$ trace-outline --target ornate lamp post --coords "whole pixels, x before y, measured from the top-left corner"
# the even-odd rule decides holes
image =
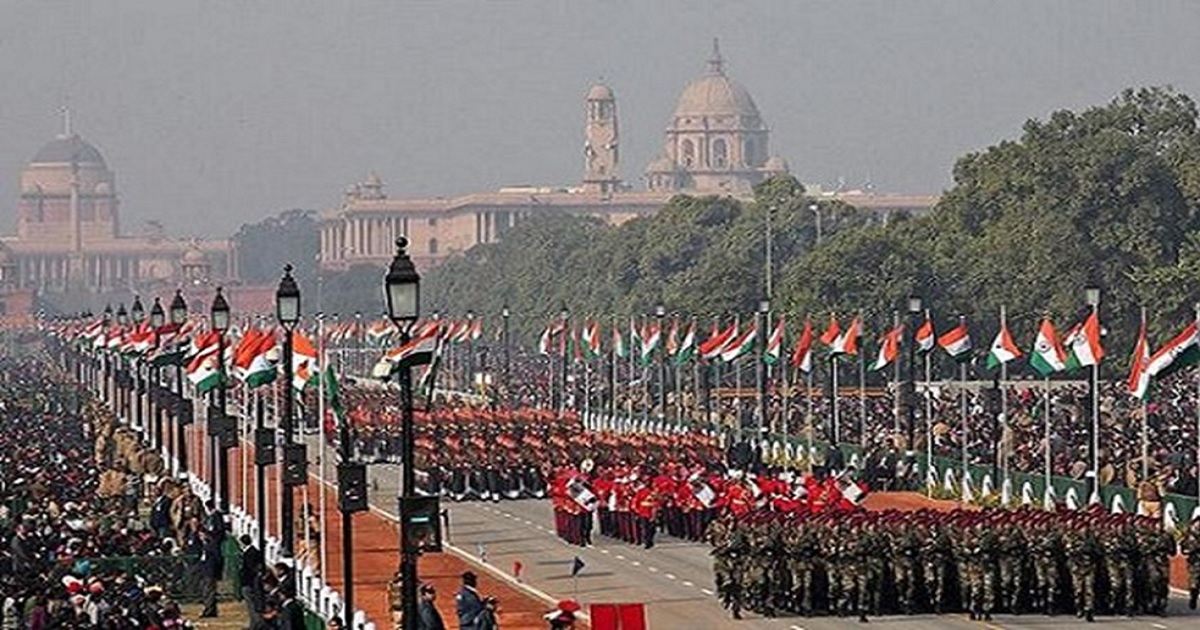
[[[765,299],[760,301],[758,310],[757,343],[759,351],[757,366],[758,404],[757,439],[761,441],[765,440],[764,430],[767,424],[767,378],[766,346],[769,333],[767,329],[770,324],[770,301]]]
[[[567,398],[566,394],[567,390],[568,354],[568,349],[565,340],[569,334],[570,318],[570,312],[564,304],[560,312],[561,328],[564,341],[561,345],[562,350],[561,355],[561,366],[559,396],[559,401],[555,406],[559,413],[565,413],[567,402]]]
[[[662,419],[665,421],[667,416],[667,385],[666,352],[665,342],[662,342],[659,354],[659,379],[659,406]],[[655,313],[659,334],[659,340],[665,340],[667,333],[664,327],[666,310],[665,306],[660,303],[655,308]]]
[[[295,427],[293,394],[291,390],[293,378],[293,334],[301,316],[301,298],[299,289],[292,275],[293,267],[287,263],[276,293],[276,314],[278,322],[284,330],[283,362],[285,394],[283,398],[282,417],[279,424],[283,431],[284,469],[280,474],[281,490],[281,534],[282,544],[281,555],[290,563],[294,556],[294,487],[306,482],[306,452],[303,444],[293,444]]]
[[[118,365],[117,382],[117,396],[120,416],[123,421],[131,424],[132,420],[130,416],[130,401],[128,389],[129,383],[128,371],[125,364],[125,359],[117,348],[116,352]],[[128,323],[128,313],[123,302],[118,308],[116,314],[116,320],[122,333],[125,334]]]
[[[133,416],[136,420],[137,426],[144,440],[147,432],[147,426],[144,415],[145,410],[143,395],[145,391],[141,361],[135,357],[130,360],[133,371],[133,378],[131,383],[134,411]],[[142,323],[145,319],[145,310],[139,296],[135,296],[129,312],[132,321],[134,332],[138,333]]]
[[[511,397],[512,394],[511,389],[510,372],[511,366],[511,356],[509,330],[509,325],[511,312],[508,306],[504,305],[501,310],[504,359],[504,369],[503,384],[505,397]]]
[[[1089,466],[1088,481],[1089,503],[1100,503],[1099,488],[1099,422],[1098,361],[1092,365],[1089,387],[1091,414],[1091,419],[1089,435]],[[1085,298],[1093,317],[1098,317],[1098,312],[1101,296],[1101,290],[1098,286],[1092,285],[1085,288]]]
[[[153,418],[152,441],[154,447],[164,454],[163,428],[164,398],[160,381],[160,370],[156,362],[151,362],[150,369],[149,397],[151,404],[151,417]],[[166,317],[165,312],[158,297],[156,297],[150,312],[150,325],[154,333],[154,351],[158,350],[160,342],[159,335],[165,325]]]
[[[184,373],[184,366],[181,361],[176,365],[175,376],[175,385],[174,410],[176,433],[176,458],[181,476],[187,473],[188,465],[188,452],[185,435],[185,426],[191,422],[192,416],[191,409],[192,402],[184,397],[183,381]],[[180,329],[186,322],[188,315],[188,306],[180,290],[177,290],[169,308],[169,313],[171,324]]]
[[[218,348],[217,352],[218,382],[216,393],[217,400],[215,412],[208,415],[208,436],[213,455],[210,460],[213,465],[211,479],[215,481],[219,472],[219,504],[222,511],[227,513],[229,504],[229,480],[227,440],[223,435],[234,427],[228,426],[229,421],[226,417],[226,401],[227,379],[225,367],[225,334],[230,325],[230,308],[223,294],[222,288],[218,286],[210,311],[212,329],[218,333]],[[215,489],[217,484],[209,484]]]
[[[408,504],[415,499],[415,466],[413,414],[413,392],[410,367],[404,367],[398,370],[399,383],[403,402],[402,427],[402,481],[399,501],[402,518],[401,549],[401,568],[403,620],[405,630],[415,630],[417,626],[417,553],[408,543],[405,530],[412,526],[406,517]],[[420,277],[406,249],[408,242],[406,238],[401,237],[396,240],[397,250],[384,280],[384,289],[389,317],[399,330],[402,346],[410,342],[409,326],[420,316]]]
[[[114,400],[115,394],[114,373],[112,366],[111,358],[108,354],[106,348],[100,348],[101,354],[104,359],[103,372],[104,370],[104,397],[109,405],[115,408],[117,406]],[[110,303],[105,308],[102,314],[102,324],[104,329],[104,333],[107,338],[113,317],[113,310]]]

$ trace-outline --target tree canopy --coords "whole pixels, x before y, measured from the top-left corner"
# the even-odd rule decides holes
[[[882,325],[911,293],[922,296],[942,326],[962,314],[971,320],[977,347],[989,344],[1001,305],[1008,307],[1010,326],[1020,339],[1031,338],[1038,318],[1050,313],[1061,328],[1073,324],[1083,307],[1083,287],[1100,286],[1110,352],[1122,359],[1132,346],[1141,306],[1147,306],[1159,339],[1191,318],[1194,283],[1200,276],[1200,143],[1195,102],[1167,87],[1127,90],[1108,104],[1080,112],[1060,111],[1026,122],[1019,137],[961,157],[953,167],[953,184],[929,215],[897,218],[885,225],[853,207],[808,197],[794,177],[775,177],[757,186],[752,200],[677,195],[657,215],[610,227],[591,219],[559,216],[530,219],[506,234],[504,242],[476,247],[428,273],[428,303],[444,311],[497,312],[503,304],[538,321],[527,323],[530,333],[564,305],[579,314],[603,316],[645,313],[661,302],[669,311],[698,315],[753,311],[765,292],[767,214],[773,227],[775,306],[779,311],[822,318],[830,312],[862,311]],[[814,203],[822,217],[822,241],[817,242]]]

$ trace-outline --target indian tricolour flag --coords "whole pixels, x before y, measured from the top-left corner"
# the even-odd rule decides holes
[[[1029,365],[1044,377],[1048,377],[1052,374],[1066,369],[1065,358],[1065,353],[1058,339],[1057,333],[1050,319],[1047,317],[1042,320],[1029,360]]]
[[[987,368],[993,369],[1008,362],[1021,357],[1022,353],[1016,345],[1006,324],[1002,322],[1001,328],[993,342],[990,348],[987,360]]]
[[[308,384],[319,378],[318,352],[310,339],[299,331],[293,331],[293,362],[293,379],[292,386],[297,392],[302,392]]]
[[[757,323],[748,328],[740,335],[728,343],[722,351],[720,355],[723,361],[729,363],[747,354],[753,350],[757,334]]]
[[[811,320],[806,318],[805,325],[794,349],[792,354],[791,361],[792,366],[807,374],[811,372],[812,368],[812,354],[813,336]]]
[[[972,348],[972,344],[967,325],[964,319],[960,321],[959,325],[940,336],[937,340],[937,344],[941,347],[953,358],[957,361],[966,361],[970,356],[970,352]]]
[[[720,357],[724,349],[730,342],[733,338],[737,337],[738,324],[736,321],[723,331],[718,329],[718,325],[715,321],[709,337],[699,346],[699,351],[703,359],[710,360]]]
[[[276,342],[275,330],[267,330],[259,334],[254,345],[248,349],[250,356],[249,361],[243,372],[243,380],[249,388],[253,388],[274,382],[277,375],[280,352]]]
[[[844,354],[853,355],[858,355],[858,343],[862,326],[860,318],[856,317],[845,330],[840,330],[836,317],[832,317],[830,326],[822,336],[821,341],[829,346],[830,354],[836,356]]]
[[[692,359],[696,352],[696,347],[695,320],[692,320],[689,325],[673,356],[674,360],[676,364],[683,364]]]
[[[925,354],[929,352],[934,348],[936,340],[935,330],[932,321],[929,317],[927,312],[924,320],[920,327],[917,329],[915,337],[916,349],[918,353]]]
[[[1177,371],[1182,368],[1200,364],[1200,330],[1198,330],[1197,322],[1193,321],[1182,331],[1152,355],[1147,367],[1147,373],[1154,378],[1161,378]]]
[[[763,361],[769,365],[775,365],[780,362],[783,343],[785,335],[785,321],[781,316],[768,339]]]
[[[1147,369],[1151,356],[1146,335],[1146,322],[1143,316],[1140,327],[1138,337],[1130,363],[1130,373],[1127,383],[1128,390],[1132,396],[1140,400],[1144,400],[1148,392],[1150,381],[1150,375]]]
[[[219,360],[218,346],[214,344],[207,347],[195,356],[186,368],[187,378],[200,393],[206,392],[218,386],[221,382],[221,376]]]
[[[628,358],[629,351],[624,338],[621,332],[621,326],[614,321],[612,331],[612,346],[615,357],[623,359]]]
[[[652,322],[645,326],[639,339],[640,343],[639,352],[641,362],[645,365],[649,365],[652,360],[652,355],[656,351],[662,340],[661,328],[657,322]]]
[[[601,356],[601,349],[600,332],[598,324],[594,321],[589,321],[585,323],[581,332],[581,347],[582,357],[586,360],[595,360]]]
[[[883,369],[897,360],[903,332],[903,325],[897,325],[885,333],[880,340],[880,347],[879,354],[871,369],[875,372]]]
[[[1104,351],[1101,345],[1101,328],[1097,312],[1094,308],[1081,326],[1077,326],[1068,336],[1064,344],[1068,352],[1067,367],[1072,370],[1079,368],[1097,365],[1104,358]]]

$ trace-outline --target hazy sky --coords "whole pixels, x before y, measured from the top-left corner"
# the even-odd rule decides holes
[[[1200,2],[1160,0],[817,2],[801,0],[717,2],[695,0],[377,1],[1,0],[0,10],[0,230],[13,230],[19,170],[40,146],[60,130],[59,108],[69,99],[77,131],[99,147],[116,173],[126,232],[136,232],[144,219],[159,219],[175,234],[227,235],[243,224],[288,208],[324,208],[336,203],[344,187],[376,169],[392,196],[457,194],[517,183],[574,184],[582,174],[582,99],[592,81],[604,76],[618,97],[622,152],[621,175],[641,187],[641,170],[660,151],[663,131],[682,88],[702,72],[714,36],[720,36],[729,74],[751,92],[772,131],[772,151],[787,158],[801,181],[832,185],[839,177],[855,188],[869,179],[878,191],[932,193],[945,188],[956,156],[1017,135],[1024,119],[1107,102],[1126,86],[1167,85],[1200,97]]]

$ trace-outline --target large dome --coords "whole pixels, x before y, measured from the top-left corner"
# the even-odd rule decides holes
[[[95,164],[105,168],[105,162],[99,150],[74,133],[67,135],[60,135],[42,147],[33,158],[30,164],[58,164],[62,163]]]
[[[756,106],[747,90],[726,76],[723,69],[723,61],[718,49],[714,47],[713,57],[709,59],[707,71],[704,76],[688,85],[681,96],[675,111],[675,117],[726,116],[760,117]]]

